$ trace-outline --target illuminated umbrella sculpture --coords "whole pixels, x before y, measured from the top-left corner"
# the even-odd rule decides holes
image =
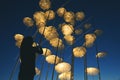
[[[92,46],[95,42],[98,35],[99,36],[102,32],[102,31],[98,29],[96,30],[92,33],[88,33],[84,34],[84,31],[81,29],[80,28],[78,29],[75,28],[75,22],[80,21],[80,22],[84,20],[85,18],[85,13],[82,11],[77,12],[75,13],[71,11],[69,11],[64,7],[63,6],[57,9],[57,11],[50,9],[51,7],[51,1],[49,0],[40,0],[39,3],[40,8],[44,11],[36,11],[33,15],[33,19],[29,17],[27,17],[23,18],[23,23],[30,28],[34,26],[34,24],[35,24],[37,28],[37,32],[33,36],[34,40],[36,37],[36,35],[39,31],[39,34],[43,35],[43,36],[47,42],[48,41],[50,46],[54,48],[52,49],[57,49],[55,53],[55,51],[53,52],[48,48],[43,48],[43,55],[45,60],[43,61],[42,65],[42,67],[45,61],[49,64],[53,65],[53,71],[51,72],[52,74],[52,80],[53,80],[54,76],[54,70],[60,75],[56,77],[59,78],[61,80],[74,80],[73,71],[74,73],[74,58],[80,58],[84,57],[84,62],[85,60],[84,66],[86,70],[85,69],[86,76],[84,77],[87,77],[87,75],[99,75],[100,71],[99,66],[98,69],[93,67],[87,67],[87,48],[92,47]],[[71,58],[72,63],[71,64],[67,62],[64,61],[64,57],[59,56],[65,54],[58,54],[59,50],[63,50],[64,53],[64,47],[65,49],[67,45],[64,44],[65,42],[74,48],[73,49],[70,54],[72,59]],[[61,25],[61,31],[58,31],[58,28],[54,26],[54,24],[49,26],[47,23],[49,20],[53,20],[56,19],[56,15],[58,15],[61,19],[62,17],[64,21]],[[75,44],[77,39],[79,40],[74,34],[80,35],[83,34],[86,35],[82,38],[86,40],[85,41],[82,46],[75,46],[74,44]],[[22,40],[25,37],[21,34],[15,34],[14,38],[16,41],[16,46],[20,48],[20,47]],[[98,59],[99,58],[104,57],[106,54],[103,52],[99,52],[100,53],[96,54],[97,61]],[[44,70],[43,68],[39,70],[36,66],[35,70],[37,75],[41,75],[43,70]],[[91,24],[85,23],[84,26],[85,29],[89,29],[91,28]],[[35,42],[33,45],[33,47],[37,45]],[[86,80],[87,80],[87,78],[83,78]],[[61,36],[60,34],[62,34],[62,38]],[[40,77],[39,80],[41,79]],[[47,78],[45,79],[47,80]],[[100,80],[100,78],[98,79]],[[59,23],[58,24],[59,26]]]
[[[93,77],[99,74],[99,69],[98,69],[94,67],[87,67],[86,70],[87,75],[93,76]],[[94,78],[92,79],[94,80]]]

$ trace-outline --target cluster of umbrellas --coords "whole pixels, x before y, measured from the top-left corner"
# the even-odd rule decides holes
[[[42,9],[41,11],[37,11],[33,14],[33,18],[27,17],[24,18],[23,21],[24,24],[29,27],[34,27],[34,25],[36,26],[39,34],[43,35],[46,40],[49,41],[50,45],[55,48],[61,48],[60,50],[64,49],[67,46],[64,44],[65,42],[69,45],[73,46],[77,38],[77,37],[73,36],[75,35],[73,34],[80,35],[84,32],[81,28],[76,28],[75,25],[76,22],[82,22],[85,18],[85,14],[83,11],[79,11],[75,13],[76,12],[68,11],[65,7],[61,7],[56,10],[58,11],[51,10],[51,1],[49,0],[40,0],[39,3],[40,8]],[[71,80],[72,77],[70,76],[74,73],[72,72],[71,71],[72,66],[70,63],[66,62],[60,57],[56,55],[50,49],[46,48],[42,48],[43,50],[43,54],[42,54],[45,58],[46,62],[50,64],[55,64],[55,69],[58,74],[59,72],[59,74],[58,78],[61,80]],[[86,33],[83,38],[84,40],[84,41],[83,45],[78,46],[74,47],[71,53],[75,56],[73,57],[81,58],[85,56],[87,52],[87,48],[92,47],[94,44],[98,36],[102,34],[102,30],[97,29],[92,33]],[[59,24],[58,22],[58,25],[59,27],[52,25],[48,25],[47,22],[56,18],[56,15],[61,18],[63,18],[64,22]],[[94,67],[87,67],[85,71],[88,75],[98,75],[100,71],[98,68]],[[24,36],[23,34],[16,34],[15,33],[14,38],[16,42],[16,46],[19,48],[20,48],[22,40],[23,40]],[[102,51],[97,53],[96,58],[101,58],[105,56],[106,54],[107,53]],[[91,28],[91,24],[87,23],[85,23],[83,27],[86,29],[90,29]],[[35,68],[36,74],[38,75],[41,73],[39,69],[36,67]],[[33,48],[34,47],[38,44],[34,42],[33,44]],[[62,38],[59,37],[60,33],[62,34]],[[58,31],[58,29],[59,28],[62,30]]]

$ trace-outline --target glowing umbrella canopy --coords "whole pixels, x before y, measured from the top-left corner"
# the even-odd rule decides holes
[[[54,39],[52,38],[57,38],[58,36],[58,34],[56,28],[52,26],[47,26],[49,27],[45,27],[45,29],[44,34],[43,34],[46,39],[49,40]]]
[[[84,31],[81,29],[76,29],[75,32],[75,34],[79,35],[80,34]]]
[[[60,48],[63,47],[64,47],[64,46],[61,39],[58,38],[54,38],[50,40],[50,42],[51,46]]]
[[[84,28],[87,29],[88,29],[92,26],[91,25],[90,23],[86,23],[85,25],[84,23]]]
[[[85,37],[85,46],[87,47],[91,47],[96,39],[96,35],[94,34],[86,34]]]
[[[82,57],[86,54],[86,50],[85,47],[81,47],[83,46],[79,47],[75,47],[73,50],[73,53],[75,57]]]
[[[51,6],[51,4],[50,0],[40,0],[39,3],[40,8],[44,10],[48,10]]]
[[[43,26],[40,26],[39,29],[39,33],[43,35],[44,35],[45,29],[47,27]]]
[[[86,34],[85,37],[86,42],[87,41],[91,41],[94,42],[96,38],[95,34]]]
[[[58,36],[57,29],[56,31],[55,27],[51,26],[46,27],[44,26],[39,28],[39,33],[44,35],[44,37],[48,40],[50,40],[54,38],[57,38]]]
[[[42,26],[46,24],[46,22],[45,13],[41,11],[38,11],[34,13],[33,16],[33,17],[36,22],[37,27],[38,25],[41,26],[42,24]]]
[[[65,37],[64,35],[64,38],[69,45],[72,45],[73,44],[75,40],[74,36],[70,35],[66,35]]]
[[[84,19],[85,17],[85,16],[84,12],[80,11],[82,12],[77,12],[75,15],[77,21],[80,21]]]
[[[24,37],[22,34],[16,34],[15,33],[14,38],[16,41],[15,45],[19,48],[20,48],[22,41]]]
[[[36,67],[35,66],[35,71],[36,75],[40,75],[40,70]]]
[[[60,80],[71,80],[71,72],[66,72],[62,73],[58,76]]]
[[[62,63],[58,63],[55,67],[55,70],[59,73],[67,72],[71,70],[71,65],[70,64],[65,62],[60,62]]]
[[[98,36],[102,34],[103,32],[104,31],[98,29],[94,31],[95,35]]]
[[[54,63],[57,64],[62,61],[62,58],[58,58],[60,57],[53,55],[49,55],[46,57],[46,61],[51,64],[55,64]],[[56,61],[56,63],[54,62]],[[56,60],[55,59],[56,57]]]
[[[96,57],[101,58],[105,56],[106,56],[107,53],[102,51],[103,52],[98,52],[96,56]]]
[[[63,7],[62,7],[58,9],[57,12],[58,16],[63,17],[61,16],[65,16],[64,15],[66,11],[67,10]]]
[[[88,75],[96,75],[100,72],[99,71],[97,68],[93,67],[88,67],[86,70]]]
[[[72,22],[74,19],[74,13],[72,12],[65,12],[64,17],[65,22]]]
[[[26,26],[31,27],[34,25],[34,20],[33,22],[32,18],[28,17],[25,17],[23,20],[23,22]]]
[[[43,53],[42,55],[47,56],[52,54],[53,53],[49,50],[51,49],[43,48],[42,47]]]
[[[71,35],[73,33],[74,29],[72,25],[70,24],[62,24],[62,33],[65,35]]]
[[[49,10],[45,12],[45,16],[47,20],[51,20],[55,18],[55,12],[53,10]]]
[[[24,37],[22,34],[15,34],[14,37],[15,40],[18,41],[22,41]]]
[[[44,23],[40,23],[39,21],[38,25],[36,25],[38,29],[46,27],[46,22]],[[42,34],[42,33],[41,32],[41,34]]]

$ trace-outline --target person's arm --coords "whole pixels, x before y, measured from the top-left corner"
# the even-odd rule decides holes
[[[38,54],[43,54],[43,50],[42,50],[41,46],[37,46],[35,47],[34,48],[35,52],[40,53]]]

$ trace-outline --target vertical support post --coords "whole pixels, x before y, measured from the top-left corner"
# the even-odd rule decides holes
[[[88,80],[87,71],[86,72],[87,66],[87,52],[84,57],[84,80]]]

